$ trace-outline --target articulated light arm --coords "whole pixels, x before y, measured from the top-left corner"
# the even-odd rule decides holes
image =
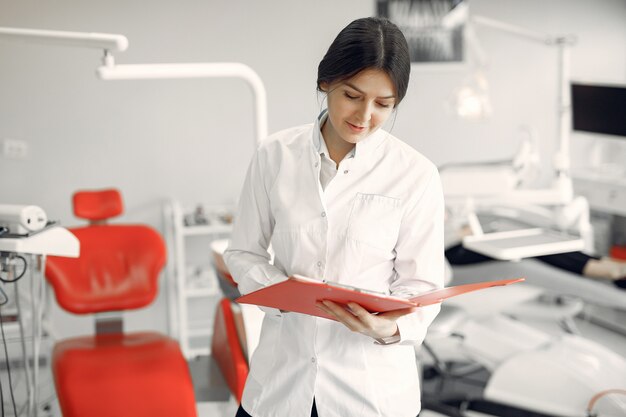
[[[465,27],[469,45],[478,60],[479,67],[484,67],[486,60],[485,55],[471,25],[476,25],[485,27],[527,40],[558,48],[558,118],[557,135],[559,139],[559,150],[555,157],[555,167],[559,176],[569,176],[570,160],[570,137],[571,101],[569,88],[570,66],[569,48],[576,44],[576,37],[571,35],[548,35],[494,19],[476,15],[470,15],[468,2],[459,2],[447,15],[442,18],[442,26],[446,29],[465,22],[471,23]]]
[[[97,75],[104,80],[144,80],[169,79],[216,78],[240,78],[247,82],[251,88],[255,99],[255,119],[256,139],[259,143],[267,134],[267,102],[265,88],[258,74],[246,65],[239,63],[176,63],[174,64],[146,64],[124,65],[105,65],[97,68]]]
[[[569,176],[570,162],[570,138],[571,100],[569,88],[570,70],[570,52],[569,48],[576,44],[576,37],[572,35],[559,36],[548,35],[526,29],[518,26],[481,16],[471,16],[470,21],[475,24],[493,29],[531,41],[533,41],[558,48],[558,114],[559,118],[557,128],[557,135],[559,139],[559,150],[555,157],[555,167],[559,175]]]
[[[533,40],[550,45],[555,44],[558,38],[557,37],[548,35],[530,30],[514,25],[482,16],[476,15],[470,17],[470,22],[483,26],[488,27],[517,36],[525,38],[529,40]]]
[[[74,46],[100,49],[104,51],[103,65],[97,69],[97,75],[104,80],[137,80],[211,78],[237,78],[242,79],[250,85],[254,96],[255,118],[255,139],[257,143],[267,136],[267,100],[265,88],[258,74],[246,65],[238,63],[192,63],[158,64],[115,65],[112,53],[125,51],[128,47],[128,41],[125,36],[117,34],[74,32],[0,27],[0,40],[5,39],[65,46]]]
[[[14,40],[47,44],[51,45],[72,46],[100,49],[107,51],[125,51],[128,47],[128,41],[125,36],[117,34],[73,32],[30,29],[0,27],[0,39],[5,38],[9,40]]]

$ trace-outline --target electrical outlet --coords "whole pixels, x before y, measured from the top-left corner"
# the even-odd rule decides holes
[[[25,159],[28,154],[28,146],[27,142],[23,140],[13,139],[4,139],[2,148],[3,152],[3,156],[8,159]]]

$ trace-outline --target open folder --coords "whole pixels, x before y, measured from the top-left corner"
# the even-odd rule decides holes
[[[409,298],[404,298],[335,283],[294,275],[283,281],[260,289],[240,297],[236,301],[240,303],[270,307],[286,311],[301,313],[329,319],[334,319],[316,307],[316,301],[327,300],[342,304],[353,302],[360,305],[371,313],[384,312],[413,307],[421,307],[442,302],[445,299],[466,293],[496,286],[501,286],[523,281],[523,278],[483,282],[454,286],[428,291]]]

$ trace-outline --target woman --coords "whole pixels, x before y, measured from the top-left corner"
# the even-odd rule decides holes
[[[252,160],[242,192],[230,246],[225,253],[226,263],[243,295],[298,274],[404,297],[442,286],[444,270],[443,241],[443,197],[437,168],[418,152],[381,129],[406,94],[411,67],[406,40],[398,28],[386,19],[364,18],[353,21],[339,33],[319,65],[317,89],[326,94],[327,106],[314,124],[291,128],[272,135],[262,143]],[[428,327],[440,309],[436,306],[372,315],[356,304],[341,306],[327,301],[318,303],[319,308],[336,317],[337,321],[263,308],[266,313],[237,416],[277,417],[323,416],[358,417],[378,416],[415,417],[420,409],[420,391],[414,346],[421,343]],[[270,242],[274,253],[273,264],[267,251]]]

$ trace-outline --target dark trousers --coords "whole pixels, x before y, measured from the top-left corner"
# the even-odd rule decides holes
[[[245,411],[241,405],[240,405],[235,417],[253,417]],[[316,408],[315,401],[314,399],[311,413],[311,417],[318,417],[317,411]]]

